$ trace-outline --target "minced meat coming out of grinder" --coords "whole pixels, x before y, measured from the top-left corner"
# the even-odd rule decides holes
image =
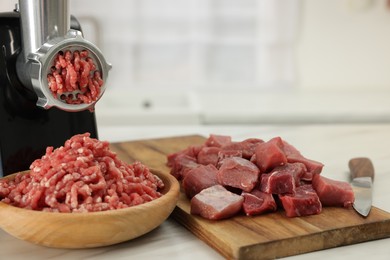
[[[68,50],[67,51],[58,53],[54,61],[51,71],[47,76],[48,85],[54,97],[56,98],[60,97],[61,100],[69,104],[88,104],[97,100],[101,92],[101,88],[104,82],[101,77],[101,73],[97,70],[96,65],[91,57],[89,57],[89,52],[86,50],[72,52]],[[70,95],[62,95],[67,92],[69,93],[73,92],[77,93],[76,96]]]

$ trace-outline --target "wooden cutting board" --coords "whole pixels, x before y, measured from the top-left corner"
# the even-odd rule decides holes
[[[324,208],[321,214],[312,216],[293,218],[287,218],[282,211],[253,217],[239,216],[230,219],[217,221],[211,221],[190,214],[190,206],[189,201],[183,193],[181,193],[177,206],[172,215],[177,221],[228,259],[271,259],[299,254],[378,239],[390,237],[390,213],[374,207],[367,218],[363,218],[352,209],[334,208]],[[190,145],[203,143],[206,138],[199,136],[184,136],[160,139],[144,140],[112,144],[112,149],[117,152],[119,157],[128,162],[138,160],[152,168],[168,173],[170,169],[166,166],[166,156],[171,153],[179,151]]]

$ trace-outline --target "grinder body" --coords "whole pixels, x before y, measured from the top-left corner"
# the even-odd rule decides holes
[[[43,155],[47,146],[59,147],[64,144],[65,140],[76,134],[89,132],[93,138],[97,138],[97,128],[96,124],[95,113],[88,110],[70,112],[54,107],[46,109],[36,106],[38,97],[31,88],[26,88],[17,75],[17,60],[22,51],[21,26],[20,16],[18,12],[0,13],[0,177],[20,171],[27,170],[32,162]],[[72,21],[72,27],[80,25]],[[80,28],[73,28],[79,31]]]

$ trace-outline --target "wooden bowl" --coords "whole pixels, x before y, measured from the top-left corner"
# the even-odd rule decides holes
[[[58,248],[91,248],[115,244],[138,237],[154,229],[167,219],[175,207],[179,196],[180,187],[178,182],[173,176],[156,171],[151,171],[161,178],[165,185],[164,189],[162,190],[163,196],[150,202],[128,208],[98,212],[80,213],[65,213],[45,212],[25,209],[16,207],[0,202],[0,227],[5,231],[17,238],[41,245]],[[14,178],[15,174],[4,177],[7,178]]]

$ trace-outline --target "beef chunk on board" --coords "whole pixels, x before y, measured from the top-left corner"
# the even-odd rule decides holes
[[[205,145],[209,147],[221,147],[228,144],[232,142],[231,136],[221,135],[210,134],[209,138],[205,141]]]
[[[188,156],[196,159],[199,152],[204,146],[205,145],[191,145],[185,149],[178,152],[173,153],[168,155],[167,158],[167,166],[172,167],[174,166],[176,158],[179,156],[186,155]]]
[[[218,184],[216,175],[218,170],[214,165],[199,165],[199,166],[189,171],[186,175],[182,182],[182,186],[185,193],[187,197],[191,199],[191,198],[204,189]]]
[[[305,180],[310,181],[313,174],[318,174],[322,172],[323,164],[317,161],[309,159],[305,157],[293,146],[279,137],[274,137],[268,141],[261,144],[257,145],[255,154],[251,160],[255,161],[258,166],[262,172],[266,172],[277,166],[286,164],[287,162],[292,163],[298,162],[302,163],[306,166],[307,170],[306,174],[303,177]]]
[[[250,193],[246,192],[242,192],[242,194],[241,194],[244,198],[243,209],[246,215],[249,216],[258,215],[263,213],[276,211],[277,207],[277,205],[274,199],[272,194],[268,194],[261,191],[257,189],[253,189]]]
[[[217,173],[217,179],[220,185],[229,186],[233,187],[238,188],[244,191],[249,192],[253,189],[258,182],[260,172],[257,166],[251,162],[247,160],[240,157],[230,157],[232,158],[227,158],[222,161],[219,169]]]
[[[300,185],[301,178],[306,172],[306,168],[304,164],[300,163],[287,163],[287,164],[280,166],[274,168],[270,173],[266,174],[261,174],[260,181],[260,190],[266,193],[276,194],[293,193],[295,192],[295,188]]]
[[[319,214],[322,210],[322,205],[318,196],[311,184],[306,184],[308,185],[303,185],[296,188],[295,194],[291,194],[279,195],[281,201],[287,217],[307,216],[308,215]]]
[[[190,156],[185,154],[180,154],[174,157],[176,158],[172,161],[172,167],[170,172],[176,179],[180,180],[184,178],[188,171],[199,166],[197,162],[196,158]]]
[[[223,219],[231,217],[239,213],[242,207],[244,199],[242,196],[233,193],[227,190],[221,185],[216,185],[203,190],[191,199],[191,214],[199,215],[206,219],[215,220]]]
[[[226,151],[237,151],[241,153],[241,157],[242,157],[249,160],[252,157],[256,150],[257,144],[265,142],[261,139],[255,138],[249,138],[239,142],[232,142],[221,147],[221,152]]]
[[[239,150],[225,150],[221,149],[218,154],[218,159],[217,168],[221,168],[220,167],[224,159],[234,157],[242,157],[242,152]]]
[[[215,166],[217,165],[219,158],[220,147],[210,147],[204,146],[199,152],[197,156],[197,161],[199,164],[206,165],[211,164]]]
[[[283,140],[279,137],[275,137],[266,142],[257,145],[255,153],[256,163],[262,173],[267,172],[273,168],[287,163],[287,158],[283,150]]]
[[[316,191],[323,206],[348,207],[352,206],[355,198],[353,190],[350,184],[346,182],[333,180],[322,176],[318,174],[313,175],[312,185],[315,191]]]
[[[324,165],[321,163],[317,161],[309,159],[305,157],[293,146],[284,140],[283,141],[283,148],[285,155],[286,153],[287,161],[291,163],[298,162],[302,163],[306,166],[307,170],[306,174],[302,177],[303,179],[307,181],[311,181],[313,174],[320,174]]]

